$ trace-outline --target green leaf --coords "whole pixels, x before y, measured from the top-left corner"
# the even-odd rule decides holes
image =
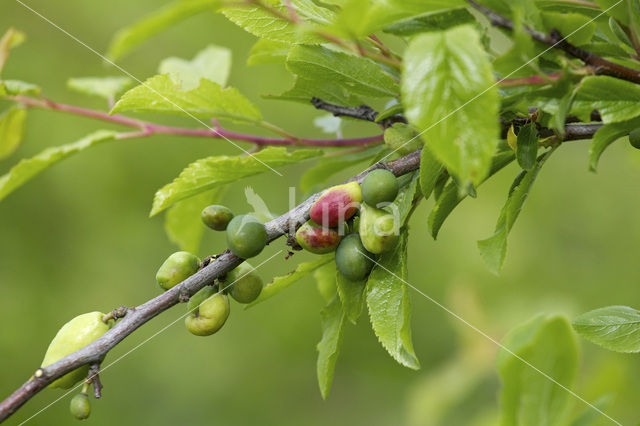
[[[487,239],[478,241],[478,248],[485,264],[491,272],[498,274],[502,268],[506,254],[507,244],[507,237],[515,222],[523,206],[539,172],[544,163],[554,150],[550,150],[540,156],[535,164],[535,167],[529,171],[524,171],[516,178],[509,191],[508,197],[497,222],[494,235]]]
[[[380,153],[385,147],[381,145],[377,145],[358,152],[344,155],[334,156],[336,155],[322,157],[314,166],[308,169],[301,178],[299,184],[302,191],[307,192],[311,191],[315,185],[323,184],[333,175],[347,168],[361,163],[365,161],[370,160]]]
[[[577,13],[543,12],[541,15],[545,28],[549,31],[556,29],[573,44],[580,46],[590,42],[596,30],[596,24],[594,20],[582,14]]]
[[[476,184],[482,181],[489,171],[491,160],[497,145],[499,133],[499,122],[495,119],[499,110],[499,97],[490,65],[475,29],[470,26],[460,26],[446,31],[419,35],[411,41],[405,55],[405,68],[402,87],[406,115],[412,125],[422,131],[422,136],[434,154],[448,170],[464,182],[470,181]]]
[[[264,64],[276,64],[285,63],[287,57],[291,46],[289,43],[282,42],[265,39],[259,39],[253,46],[250,51],[249,57],[246,63],[250,66]]]
[[[315,44],[319,44],[327,41],[317,34],[317,26],[303,14],[299,14],[300,18],[306,21],[307,25],[297,25],[260,7],[236,6],[238,7],[228,7],[223,10],[223,14],[232,22],[259,38],[290,43]],[[280,13],[285,14],[289,13],[288,9],[282,5],[270,5]]]
[[[201,78],[199,87],[189,90],[184,90],[167,75],[156,75],[140,85],[126,92],[115,105],[110,113],[114,114],[127,111],[144,112],[171,113],[207,118],[212,117],[254,122],[262,119],[261,115],[258,109],[235,88],[223,88],[218,84]]]
[[[460,194],[457,186],[455,182],[450,182],[437,197],[436,203],[428,218],[428,224],[432,236],[435,240],[443,223],[453,210],[466,196],[466,194]],[[491,169],[488,178],[509,164],[515,157],[514,153],[509,148],[509,151],[505,151],[498,154],[494,157]]]
[[[457,0],[347,0],[341,3],[341,11],[337,16],[333,25],[329,26],[330,31],[346,38],[362,38],[392,23],[418,15],[464,5],[463,1]]]
[[[0,177],[0,200],[4,199],[7,195],[39,173],[56,163],[78,152],[102,142],[116,139],[117,133],[111,131],[101,130],[95,132],[76,142],[58,147],[47,148],[36,156],[29,159],[23,159],[6,174]]]
[[[208,10],[215,10],[220,4],[221,0],[180,0],[169,4],[155,11],[133,24],[118,31],[114,36],[108,48],[107,57],[114,61],[120,58],[149,38],[155,35],[165,29],[189,17]]]
[[[23,95],[38,95],[40,92],[40,88],[36,85],[29,83],[21,81],[15,80],[0,80],[0,97],[8,96]]]
[[[407,219],[409,214],[413,207],[413,201],[417,191],[418,191],[419,173],[415,172],[402,176],[402,178],[410,178],[407,184],[403,185],[400,189],[394,201],[389,205],[383,208],[393,214],[397,221],[399,228]]]
[[[181,250],[193,253],[198,253],[202,237],[206,227],[202,222],[201,217],[201,213],[204,207],[219,202],[227,189],[227,186],[220,186],[208,191],[203,192],[197,195],[174,204],[167,212],[164,225],[166,233],[171,241],[178,245]]]
[[[413,348],[410,325],[411,311],[411,305],[406,280],[408,275],[406,258],[407,254],[407,235],[405,230],[393,250],[382,254],[369,277],[367,285],[367,294],[366,298],[372,327],[381,344],[396,361],[402,365],[414,369],[419,369],[420,365]]]
[[[568,417],[574,397],[564,389],[542,375],[537,369],[543,372],[570,390],[576,378],[578,359],[578,350],[574,335],[566,319],[559,316],[541,315],[509,332],[501,344],[509,350],[501,349],[497,357],[497,365],[503,384],[501,392],[501,425],[538,426],[565,426],[568,422]],[[523,360],[531,365],[525,364]]]
[[[202,50],[190,61],[175,57],[170,57],[163,60],[160,64],[158,72],[161,74],[169,74],[174,83],[183,90],[191,90],[197,88],[203,78],[224,87],[226,84],[229,76],[231,65],[231,51],[227,48],[211,45]]]
[[[265,286],[257,299],[246,306],[248,308],[269,299],[315,271],[316,270],[326,264],[334,260],[334,253],[330,253],[323,255],[317,256],[315,260],[298,264],[295,270],[284,276],[275,277]]]
[[[318,290],[325,302],[329,303],[333,299],[337,292],[336,273],[336,267],[335,262],[330,262],[318,268],[313,272],[314,278],[316,281]]]
[[[607,15],[608,15],[619,21],[624,25],[629,25],[629,18],[628,11],[626,5],[627,1],[611,0],[594,0],[602,10],[608,10]]]
[[[624,306],[610,306],[591,311],[581,315],[574,319],[572,323],[574,329],[584,338],[596,344],[612,351],[627,353],[632,352],[640,352],[640,311]]]
[[[429,198],[435,187],[436,183],[444,170],[444,168],[440,162],[431,151],[426,144],[421,153],[420,170],[420,182],[422,193],[425,199]]]
[[[3,159],[9,156],[15,151],[22,141],[25,129],[25,124],[27,112],[25,107],[13,106],[0,115],[0,159]]]
[[[536,127],[534,123],[528,123],[520,128],[520,130],[517,136],[516,149],[516,158],[522,169],[529,171],[535,167],[538,148],[538,135]]]
[[[309,106],[311,98],[316,97],[328,102],[345,106],[357,106],[363,103],[362,101],[350,93],[342,86],[328,79],[312,80],[296,76],[294,84],[292,88],[279,95],[267,95],[266,98],[270,99],[301,102]]]
[[[370,97],[393,97],[398,95],[399,88],[395,80],[380,67],[370,60],[317,46],[310,46],[298,45],[292,47],[287,58],[287,67],[292,73],[309,80],[328,80],[341,86],[350,93]]]
[[[333,379],[336,362],[339,354],[343,339],[346,317],[342,309],[338,296],[336,295],[333,299],[321,312],[321,325],[323,333],[321,340],[317,346],[318,353],[317,368],[317,375],[320,389],[323,399],[327,398]]]
[[[617,140],[629,134],[630,131],[640,127],[640,118],[618,123],[607,124],[597,130],[593,137],[589,150],[589,170],[596,171],[599,160],[602,154],[607,147]]]
[[[289,152],[283,147],[269,147],[249,156],[213,156],[198,160],[186,167],[174,181],[166,185],[155,193],[152,210],[150,214],[152,216],[181,200],[187,198],[225,183],[235,182],[240,179],[262,173],[269,170],[267,166],[274,168],[299,162],[322,155],[322,151],[313,149],[301,149]]]
[[[640,104],[638,100],[640,97],[640,87],[634,83],[607,76],[588,76],[582,80],[573,105],[572,112],[581,117],[588,117],[592,110],[596,109],[599,111],[604,123],[612,123],[619,122],[631,119],[640,115]]]
[[[336,281],[337,291],[341,301],[343,309],[348,319],[355,325],[362,312],[364,303],[364,290],[366,286],[367,280],[365,279],[361,281],[352,281],[346,278],[340,273],[336,271]]]
[[[384,28],[384,32],[400,36],[409,36],[421,33],[445,30],[455,26],[470,23],[475,21],[473,15],[465,8],[456,8],[435,12],[429,13],[410,18],[390,25]]]
[[[70,89],[83,94],[93,96],[97,96],[109,100],[114,100],[116,96],[133,86],[134,82],[130,77],[85,77],[83,78],[70,78],[67,82],[67,87]]]

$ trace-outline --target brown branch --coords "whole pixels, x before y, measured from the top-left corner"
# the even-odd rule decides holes
[[[640,84],[640,71],[617,64],[580,48],[571,44],[556,30],[552,30],[550,35],[527,27],[523,29],[535,40],[555,48],[559,49],[576,58],[593,68],[595,75],[605,75]],[[513,31],[515,26],[512,21],[505,17],[479,4],[474,0],[468,0],[469,4],[487,17],[493,26],[504,28]]]
[[[56,379],[81,366],[88,364],[99,364],[110,350],[138,328],[156,316],[180,302],[181,295],[192,295],[205,286],[213,283],[215,279],[225,274],[241,264],[244,260],[235,256],[227,250],[214,258],[204,267],[189,278],[158,296],[136,307],[128,308],[125,315],[108,331],[97,340],[51,365],[37,369],[36,373],[10,396],[0,403],[0,423],[17,411],[21,406]],[[275,240],[308,220],[310,207],[321,193],[317,193],[285,214],[265,224],[269,242]],[[385,168],[399,176],[418,169],[420,161],[420,149],[401,158],[383,163],[376,163],[364,172],[347,180],[360,182],[372,169]]]

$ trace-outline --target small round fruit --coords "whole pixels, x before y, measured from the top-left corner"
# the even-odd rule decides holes
[[[391,127],[387,128],[384,133],[384,138],[385,144],[402,155],[408,154],[422,147],[423,143],[419,136],[417,138],[417,132],[409,125],[402,123],[394,123]]]
[[[220,282],[221,287],[228,290],[232,297],[239,303],[250,303],[257,299],[263,288],[263,282],[259,275],[257,274],[249,264],[243,263],[227,274],[224,280]]]
[[[208,336],[215,333],[225,324],[230,312],[230,307],[227,295],[215,293],[204,301],[192,312],[185,318],[185,324],[188,331],[197,336]]]
[[[343,238],[336,251],[335,261],[337,269],[343,276],[352,281],[360,281],[367,277],[373,266],[373,261],[374,255],[366,250],[361,242],[359,234],[350,234]]]
[[[635,129],[629,133],[629,141],[632,146],[637,149],[640,149],[640,128],[636,129]]]
[[[203,223],[209,227],[217,231],[224,231],[227,227],[228,224],[234,216],[231,210],[225,206],[217,205],[211,205],[202,210],[201,216]]]
[[[180,251],[174,253],[168,257],[159,269],[156,275],[156,279],[158,283],[163,289],[168,290],[186,279],[198,271],[200,264],[200,260],[197,256],[185,251]]]
[[[216,293],[215,287],[207,285],[201,289],[189,298],[187,305],[187,309],[190,313],[191,311],[196,312],[201,303]]]
[[[251,215],[240,215],[233,218],[229,223],[227,227],[227,244],[232,253],[237,256],[244,259],[250,258],[256,256],[262,251],[266,244],[267,240],[267,235],[266,230],[263,224]]]
[[[323,254],[335,251],[342,237],[336,228],[325,228],[315,224],[313,221],[310,220],[298,228],[296,235],[296,240],[301,247],[306,250],[316,254]]]
[[[362,198],[365,203],[373,207],[382,207],[381,204],[390,203],[394,201],[398,193],[399,189],[398,181],[394,174],[387,170],[383,169],[376,169],[366,175],[362,182]]]
[[[67,322],[58,332],[50,344],[46,352],[41,366],[45,367],[52,364],[91,343],[109,330],[110,326],[102,321],[104,314],[100,312],[93,312],[80,315]],[[67,389],[71,388],[75,384],[86,377],[88,372],[88,364],[74,370],[51,383],[48,387]]]
[[[89,400],[87,395],[81,393],[76,395],[71,399],[69,408],[71,413],[76,419],[80,420],[84,420],[88,418],[90,414],[91,410]]]

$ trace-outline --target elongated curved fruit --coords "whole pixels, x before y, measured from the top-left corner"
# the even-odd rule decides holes
[[[357,211],[362,200],[362,194],[359,182],[350,182],[345,184],[335,186],[330,188],[319,197],[312,206],[310,210],[310,217],[315,223],[324,227],[336,227],[343,223],[354,215]]]
[[[259,276],[247,262],[241,264],[236,268],[227,274],[224,280],[219,281],[221,288],[230,293],[235,300],[240,303],[249,303],[255,300],[261,293],[263,286],[263,281]]]
[[[337,270],[348,279],[352,281],[360,281],[367,277],[373,266],[373,261],[374,255],[366,250],[363,245],[358,234],[353,233],[343,238],[337,249],[335,259]]]
[[[87,395],[81,393],[76,395],[71,399],[69,408],[71,413],[76,419],[80,420],[84,420],[88,418],[90,414],[91,410],[89,400]]]
[[[361,208],[359,227],[361,241],[364,247],[371,253],[378,254],[388,251],[394,247],[399,237],[399,224],[396,224],[394,215],[384,210],[372,207],[364,203]]]
[[[207,336],[215,333],[225,324],[230,312],[230,307],[227,295],[219,293],[215,293],[200,303],[198,307],[185,318],[185,324],[189,332],[198,336]]]
[[[163,289],[168,290],[186,279],[198,271],[200,264],[200,260],[197,256],[185,251],[180,251],[174,253],[168,257],[158,270],[156,275],[156,279],[158,283]]]
[[[109,330],[110,326],[102,321],[104,314],[100,312],[93,312],[80,315],[65,324],[58,332],[50,344],[47,350],[42,363],[42,367],[48,366],[91,343]],[[86,378],[89,366],[85,365],[67,374],[51,383],[49,387],[68,389],[81,380]]]
[[[316,254],[323,254],[335,251],[341,239],[341,235],[336,228],[327,228],[319,226],[310,220],[301,226],[296,233],[296,240],[301,247],[306,250]]]
[[[267,241],[267,234],[264,225],[257,219],[250,215],[240,215],[233,218],[229,223],[227,227],[227,243],[229,248],[233,254],[241,258],[246,259],[256,256],[264,249]]]

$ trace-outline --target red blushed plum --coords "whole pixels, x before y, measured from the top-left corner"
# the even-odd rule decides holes
[[[298,243],[303,249],[316,254],[322,254],[335,251],[341,239],[341,237],[337,229],[329,228],[324,228],[315,224],[314,222],[309,221],[300,227],[296,233],[296,239]]]
[[[349,183],[335,186],[324,192],[312,206],[310,210],[310,218],[317,224],[326,227],[336,227],[350,218],[356,213],[362,200],[362,194],[359,182],[349,182]]]

